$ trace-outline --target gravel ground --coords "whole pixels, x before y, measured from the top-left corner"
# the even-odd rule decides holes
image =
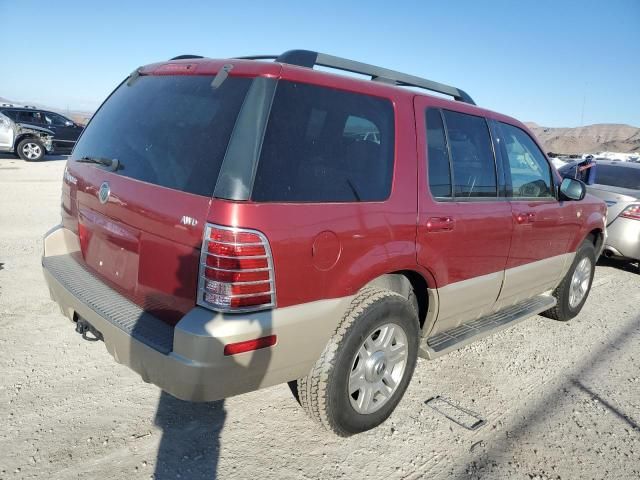
[[[580,316],[567,324],[536,317],[435,361],[420,360],[410,387],[394,415],[378,429],[347,439],[334,438],[307,419],[284,385],[209,404],[191,404],[179,401],[142,382],[137,375],[113,361],[101,344],[83,341],[49,298],[40,270],[41,235],[58,221],[60,185],[64,164],[62,159],[30,164],[5,156],[0,158],[0,405],[0,479],[27,478],[120,478],[259,478],[263,479],[354,478],[416,479],[421,478],[494,478],[525,479],[640,478],[640,274],[615,264],[598,265],[592,294]],[[480,414],[488,423],[476,431],[465,430],[424,404],[425,400],[438,394]]]

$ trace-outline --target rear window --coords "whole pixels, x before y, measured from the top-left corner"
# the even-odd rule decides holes
[[[111,158],[116,158],[122,163],[118,173],[127,177],[165,187],[199,195],[212,196],[224,155],[240,108],[252,80],[247,78],[227,78],[216,90],[210,86],[214,76],[141,76],[129,87],[125,82],[116,90],[94,116],[75,147],[73,158],[80,158],[85,156]]]
[[[322,87],[280,80],[277,87],[255,177],[251,199],[259,201],[308,202],[352,202],[385,200],[390,195],[394,154],[394,125],[393,108],[390,101],[362,94],[350,93]]]
[[[624,188],[640,190],[640,168],[606,165],[597,163],[595,175],[595,183],[598,184]]]

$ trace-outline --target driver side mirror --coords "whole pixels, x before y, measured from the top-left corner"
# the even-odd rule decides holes
[[[573,178],[565,177],[562,181],[560,188],[560,199],[580,201],[585,197],[586,193],[586,185],[581,181]]]
[[[68,121],[65,121],[65,126],[70,127],[75,126],[74,122],[70,121],[66,120]]]

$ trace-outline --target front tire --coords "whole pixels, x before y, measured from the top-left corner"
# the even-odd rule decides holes
[[[300,403],[310,417],[335,434],[345,437],[371,429],[379,425],[389,417],[401,399],[410,381],[417,359],[419,332],[418,315],[409,301],[400,294],[387,290],[371,287],[367,287],[355,298],[320,357],[307,376],[297,381],[297,391]]]
[[[578,249],[572,265],[563,280],[553,292],[553,296],[557,299],[557,303],[555,307],[542,313],[546,317],[562,321],[567,321],[578,315],[587,300],[592,284],[595,271],[596,258],[595,255],[595,247],[589,240],[585,240]]]
[[[19,142],[16,151],[20,158],[26,161],[39,161],[43,159],[46,151],[44,146],[38,139],[32,138],[25,138]]]

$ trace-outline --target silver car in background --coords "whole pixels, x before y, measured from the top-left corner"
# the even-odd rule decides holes
[[[592,184],[588,186],[588,192],[604,200],[608,206],[607,223],[608,236],[603,253],[607,257],[613,257],[640,262],[640,163],[597,160]]]
[[[48,129],[34,125],[24,123],[16,122],[0,112],[0,152],[5,152],[14,153],[24,160],[29,161],[40,161],[45,155],[53,152],[53,144],[54,132]]]

